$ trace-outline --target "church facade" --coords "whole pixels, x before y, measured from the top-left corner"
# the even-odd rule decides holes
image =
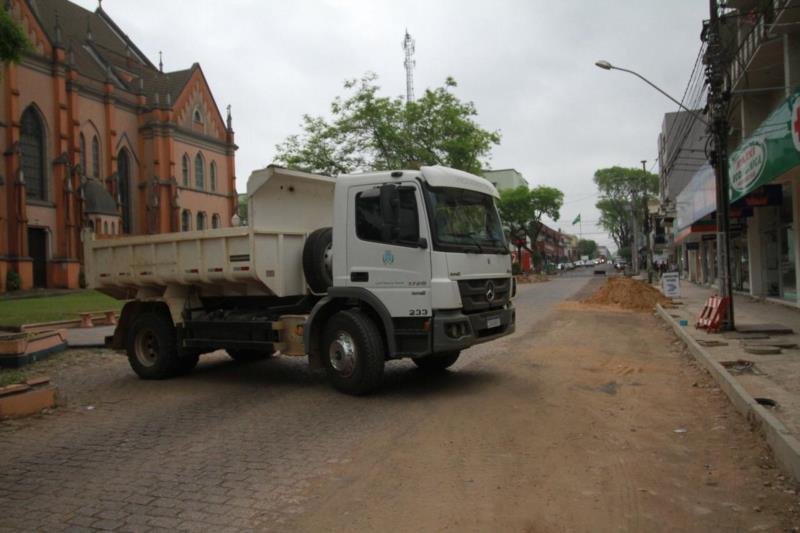
[[[184,70],[165,72],[146,57],[100,6],[91,12],[66,0],[7,0],[5,8],[25,32],[32,46],[20,63],[2,67],[0,110],[0,148],[5,162],[0,168],[0,291],[6,291],[8,281],[25,289],[34,287],[77,288],[80,284],[83,239],[197,230],[228,226],[236,209],[235,170],[235,144],[229,109],[224,120],[199,63]]]

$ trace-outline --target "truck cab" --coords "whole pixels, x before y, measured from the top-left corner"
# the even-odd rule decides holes
[[[347,175],[337,178],[332,243],[332,286],[311,313],[306,340],[312,356],[328,357],[323,325],[340,307],[358,302],[386,333],[386,359],[410,357],[423,369],[442,369],[453,364],[462,349],[514,332],[515,313],[511,299],[515,291],[509,252],[495,204],[498,192],[487,180],[461,171],[437,166],[413,170]]]

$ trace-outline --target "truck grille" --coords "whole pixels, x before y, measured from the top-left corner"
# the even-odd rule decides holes
[[[459,280],[458,282],[464,313],[478,312],[505,307],[509,300],[511,283],[509,278],[493,278],[491,279]]]

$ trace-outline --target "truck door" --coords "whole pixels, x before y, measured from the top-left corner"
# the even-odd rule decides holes
[[[417,182],[394,182],[389,184],[353,187],[348,192],[347,286],[367,288],[383,302],[393,317],[420,317],[431,316],[430,280],[431,276],[430,237],[422,196]]]

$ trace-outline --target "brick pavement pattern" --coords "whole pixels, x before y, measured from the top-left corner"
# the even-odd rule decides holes
[[[372,424],[380,422],[380,415],[363,419],[356,404],[364,401],[332,392],[321,376],[308,372],[305,361],[280,358],[249,365],[236,364],[220,353],[203,362],[191,376],[167,381],[138,381],[123,357],[102,355],[91,365],[67,369],[59,381],[65,406],[42,418],[0,422],[0,531],[70,531],[113,530],[117,531],[192,530],[234,531],[278,528],[300,512],[312,482],[329,474],[333,466],[346,458]]]

